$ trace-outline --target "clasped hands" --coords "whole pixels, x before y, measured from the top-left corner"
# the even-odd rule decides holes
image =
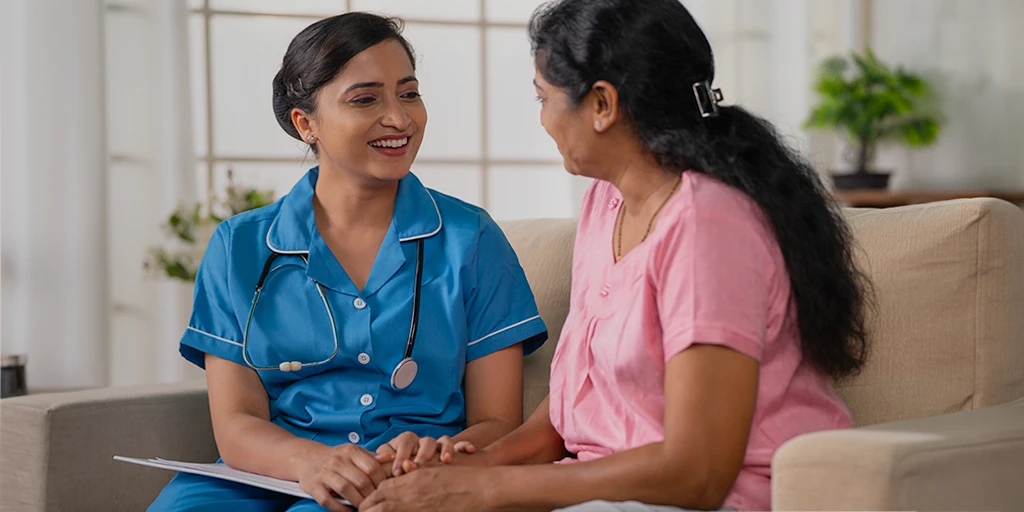
[[[455,459],[456,454],[473,454],[477,449],[468,441],[454,441],[449,435],[438,438],[420,437],[411,432],[405,432],[377,449],[375,454],[353,444],[347,444],[327,448],[317,455],[302,462],[299,471],[299,486],[322,506],[332,511],[345,511],[350,510],[338,501],[338,497],[344,498],[357,507],[387,478],[396,477],[426,467],[451,464]]]

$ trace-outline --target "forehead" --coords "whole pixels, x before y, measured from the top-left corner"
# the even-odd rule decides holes
[[[352,58],[342,69],[336,78],[338,82],[379,81],[392,84],[397,80],[414,74],[415,70],[409,57],[403,45],[395,39],[389,39],[364,50]]]

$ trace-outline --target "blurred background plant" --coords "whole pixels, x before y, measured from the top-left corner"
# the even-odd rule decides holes
[[[909,147],[927,147],[936,141],[941,127],[941,113],[936,105],[932,87],[925,79],[900,67],[894,69],[879,60],[870,47],[862,54],[852,54],[849,58],[834,57],[822,62],[813,85],[821,100],[805,122],[805,128],[840,132],[852,142],[853,148],[846,158],[853,166],[854,173],[863,175],[872,171],[870,164],[877,144],[890,141],[901,143]]]
[[[209,241],[217,226],[225,219],[234,215],[271,204],[275,200],[273,191],[235,186],[233,175],[233,170],[228,169],[228,184],[225,198],[214,198],[209,208],[200,203],[188,207],[182,206],[171,213],[161,229],[167,239],[166,243],[148,248],[144,268],[154,275],[191,282],[195,280],[198,267]]]

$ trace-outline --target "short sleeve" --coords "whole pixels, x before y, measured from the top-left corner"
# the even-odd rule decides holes
[[[210,354],[244,365],[242,354],[242,335],[239,323],[232,306],[232,297],[229,282],[231,274],[230,269],[229,248],[230,232],[227,223],[221,223],[211,238],[199,267],[194,287],[193,306],[189,324],[180,341],[179,351],[184,358],[200,367],[205,369],[205,354]]]
[[[764,238],[756,221],[716,212],[701,213],[690,210],[673,227],[675,231],[666,238],[657,273],[657,301],[666,362],[695,343],[726,346],[760,361],[767,331],[771,279],[774,272],[774,264]]]
[[[467,361],[471,361],[518,343],[524,343],[524,353],[529,354],[541,346],[547,339],[547,329],[539,314],[535,299],[514,250],[496,223],[484,212],[473,258],[470,262],[466,274],[470,286],[466,294],[466,307],[470,339],[467,350]]]

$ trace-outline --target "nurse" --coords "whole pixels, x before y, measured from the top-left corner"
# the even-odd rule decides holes
[[[496,223],[481,209],[426,188],[409,170],[423,139],[427,116],[418,88],[413,52],[396,21],[364,13],[349,13],[316,22],[294,37],[273,82],[273,105],[279,123],[289,135],[308,144],[319,162],[277,203],[224,221],[211,239],[197,276],[192,317],[179,347],[184,358],[206,369],[213,428],[222,461],[239,469],[297,482],[316,500],[304,500],[205,477],[180,474],[166,487],[149,510],[347,510],[335,500],[340,495],[356,506],[402,463],[449,461],[458,443],[484,446],[510,432],[522,422],[522,357],[544,342],[547,334],[517,257]]]

